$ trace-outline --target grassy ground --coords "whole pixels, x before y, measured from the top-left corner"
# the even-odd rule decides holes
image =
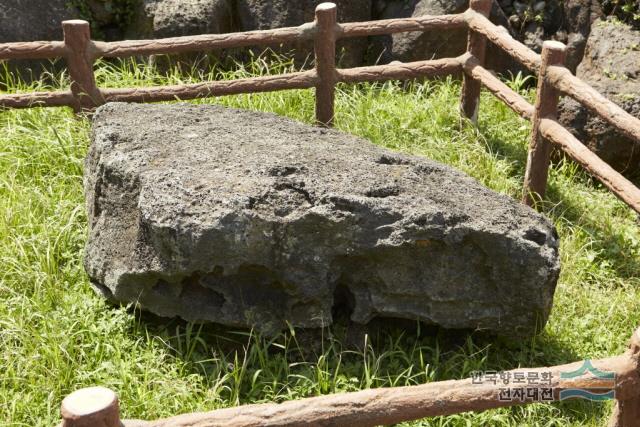
[[[280,401],[307,396],[376,387],[413,384],[468,376],[472,370],[509,369],[521,366],[541,366],[618,354],[640,319],[640,234],[637,215],[570,163],[560,162],[551,168],[550,192],[544,209],[557,226],[561,239],[562,271],[549,324],[539,336],[523,342],[507,342],[478,333],[466,334],[429,328],[385,330],[366,337],[358,350],[344,346],[340,327],[325,331],[321,340],[295,331],[268,340],[247,332],[155,319],[126,307],[112,308],[92,293],[80,262],[87,229],[81,184],[83,159],[89,142],[90,122],[77,119],[66,109],[36,109],[0,112],[0,424],[15,426],[51,426],[59,420],[58,410],[62,397],[80,387],[101,384],[118,391],[125,417],[149,419],[252,402]],[[460,124],[457,108],[460,84],[449,80],[402,87],[398,84],[342,86],[337,97],[337,127],[386,147],[430,157],[461,169],[495,190],[519,199],[530,126],[492,98],[483,93],[479,130]],[[437,426],[497,425],[502,426],[565,426],[602,425],[610,412],[610,404],[565,402],[553,405],[536,405],[426,420],[406,425]],[[313,92],[293,91],[201,101],[274,112],[309,123],[313,117]],[[98,68],[99,84],[112,87],[180,82],[193,79],[177,72],[163,77],[147,68],[126,64],[118,67],[104,64]],[[229,74],[225,77],[282,70],[257,61],[250,69]],[[12,90],[43,89],[44,81],[27,87],[4,76]]]

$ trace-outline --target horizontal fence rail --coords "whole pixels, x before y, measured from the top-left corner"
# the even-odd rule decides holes
[[[606,121],[626,136],[636,141],[640,141],[640,121],[636,118],[614,103],[609,100],[592,87],[574,75],[567,69],[563,67],[553,66],[547,70],[547,79],[550,83],[564,94],[576,100],[588,109],[594,114]]]
[[[316,86],[318,79],[315,71],[307,71],[273,76],[269,76],[222,81],[217,81],[189,84],[140,88],[105,89],[101,91],[106,102],[151,102],[170,101],[179,99],[184,100],[249,93],[267,92],[288,89],[307,89]]]
[[[0,44],[0,60],[15,59],[53,59],[62,57],[66,54],[64,42],[53,41],[51,42],[44,42],[36,41],[34,42],[22,42],[6,43]]]
[[[153,421],[120,421],[118,400],[115,393],[108,389],[97,387],[79,390],[66,397],[61,406],[63,420],[62,427],[85,427],[98,425],[105,427],[202,427],[224,426],[245,427],[263,426],[296,427],[314,425],[333,426],[368,427],[394,424],[428,417],[449,415],[469,411],[478,411],[545,401],[541,396],[546,396],[546,402],[563,400],[576,391],[601,395],[612,392],[617,404],[610,427],[636,427],[640,418],[640,328],[632,336],[628,350],[622,355],[593,361],[538,368],[522,368],[504,372],[501,378],[516,378],[526,372],[527,378],[545,379],[537,384],[514,387],[522,393],[521,397],[513,399],[500,398],[508,387],[502,382],[473,378],[437,382],[413,386],[372,389],[355,392],[314,397],[277,404],[255,404],[207,412],[186,414]]]
[[[79,113],[91,111],[106,102],[157,102],[293,89],[316,89],[316,123],[326,126],[333,125],[335,84],[410,79],[461,74],[463,78],[460,110],[472,123],[477,121],[481,86],[485,88],[518,114],[533,123],[523,193],[523,202],[534,207],[545,194],[551,144],[558,147],[633,209],[640,214],[640,190],[586,147],[556,121],[558,99],[561,94],[572,98],[634,140],[640,143],[640,121],[573,75],[563,65],[565,46],[556,42],[545,42],[541,56],[511,37],[507,30],[489,22],[491,0],[471,0],[469,10],[460,14],[337,24],[336,4],[324,3],[317,7],[315,21],[296,27],[228,34],[213,34],[146,40],[103,42],[91,40],[88,22],[75,20],[63,22],[64,41],[0,43],[0,60],[62,58],[66,60],[71,80],[71,90],[0,95],[0,107],[17,108],[69,106]],[[189,414],[152,422],[125,421],[124,426],[169,427],[181,426],[258,425],[300,426],[307,424],[369,426],[407,421],[430,416],[489,409],[532,402],[502,402],[497,398],[498,386],[478,386],[466,379],[406,387],[371,390],[332,396],[317,397],[275,405],[252,405],[200,414]],[[97,59],[258,46],[267,46],[306,41],[314,44],[315,66],[312,70],[269,76],[145,88],[98,88],[92,67]],[[335,67],[336,41],[340,39],[416,31],[468,28],[467,52],[460,57],[343,69]],[[611,426],[620,427],[638,426],[640,415],[640,331],[634,334],[629,351],[623,355],[593,362],[596,368],[617,374],[616,386],[606,385],[596,379],[580,376],[569,382],[554,382],[554,399],[567,388],[615,390],[617,403]],[[76,392],[66,398],[62,405],[63,427],[120,426],[118,402],[114,393],[106,389],[95,388]],[[537,101],[533,105],[484,67],[487,40],[538,75]],[[578,367],[573,364],[529,370],[539,372],[546,369],[555,376]]]
[[[338,24],[337,38],[365,37],[379,35],[385,35],[406,32],[420,32],[430,30],[446,30],[466,28],[467,26],[466,20],[463,14],[431,16],[427,15],[423,16],[410,18],[368,21]]]
[[[504,83],[490,71],[481,66],[477,58],[469,54],[465,54],[461,59],[462,68],[467,75],[481,82],[484,87],[501,100],[510,108],[524,118],[531,119],[533,115],[534,107],[519,94]]]
[[[93,53],[95,59],[102,57],[111,58],[120,58],[141,55],[185,53],[189,52],[214,50],[262,45],[276,45],[286,43],[313,39],[315,28],[314,24],[304,24],[303,26],[240,33],[214,34],[145,40],[106,42],[94,42]]]
[[[640,189],[621,175],[584,145],[567,130],[556,121],[551,119],[542,119],[540,127],[541,134],[550,141],[557,145],[574,160],[584,167],[587,171],[621,199],[636,211],[640,213]]]

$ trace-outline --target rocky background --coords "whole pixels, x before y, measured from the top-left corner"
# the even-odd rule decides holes
[[[217,33],[294,26],[313,20],[313,11],[319,0],[0,0],[0,42],[61,39],[60,20],[83,17],[92,23],[94,38],[107,40],[170,37],[206,33]],[[544,40],[553,39],[567,44],[571,50],[569,65],[574,71],[580,62],[594,21],[608,14],[617,16],[624,22],[635,24],[638,11],[637,2],[628,0],[495,0],[491,18],[496,24],[506,27],[512,35],[538,52]],[[342,61],[353,65],[369,63],[456,55],[463,51],[466,37],[464,32],[441,32],[424,34],[414,33],[350,41]],[[468,4],[468,0],[335,0],[339,9],[339,20],[344,22],[407,17],[428,14],[442,14],[463,12]]]
[[[91,21],[94,38],[106,40],[151,38],[264,29],[299,25],[313,20],[315,6],[322,0],[0,0],[0,42],[62,39],[60,23],[64,19],[81,18]],[[553,39],[567,44],[569,51],[567,66],[631,113],[640,117],[639,71],[640,67],[640,6],[638,0],[494,0],[491,21],[505,27],[517,39],[539,53],[543,40]],[[409,61],[428,58],[457,56],[465,50],[466,31],[437,32],[407,33],[350,40],[340,43],[340,65],[344,67],[375,63],[387,63],[393,60]],[[640,169],[639,145],[618,135],[601,122],[588,116],[577,104],[564,103],[562,119],[577,135],[617,168],[631,174]],[[333,0],[338,4],[339,20],[343,22],[442,14],[463,12],[468,4],[468,0]],[[525,71],[522,67],[496,49],[488,49],[488,67],[502,73]],[[308,44],[284,47],[294,51],[299,63],[310,57],[312,47]]]

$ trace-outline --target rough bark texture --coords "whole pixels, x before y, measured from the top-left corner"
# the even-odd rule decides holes
[[[349,305],[354,322],[364,323],[377,316],[417,319],[451,328],[483,328],[507,335],[527,335],[536,331],[549,315],[559,268],[556,233],[547,219],[507,197],[492,192],[461,173],[423,158],[400,155],[340,132],[306,126],[277,116],[209,106],[108,104],[96,112],[91,150],[86,161],[85,185],[90,229],[84,264],[94,285],[106,296],[117,301],[136,301],[156,314],[237,326],[253,326],[270,333],[286,326],[313,327],[331,324],[333,305]]]
[[[540,119],[545,118],[556,119],[560,92],[547,81],[548,66],[563,66],[566,59],[566,46],[560,42],[546,41],[543,45],[534,112],[532,119],[532,127],[524,181],[523,202],[532,207],[545,196],[547,186],[551,149],[551,144],[540,134]]]
[[[115,42],[94,42],[95,55],[109,57],[127,57],[137,55],[168,54],[218,49],[234,48],[248,46],[275,44],[290,42],[301,39],[310,40],[313,35],[312,31],[313,25],[309,24],[297,27],[289,27],[270,30],[255,31],[238,33],[216,34],[211,34],[144,40],[131,40]]]
[[[47,92],[31,92],[18,94],[0,95],[0,107],[13,108],[31,108],[35,106],[48,107],[73,106],[75,103],[75,98],[70,90],[69,91]]]
[[[452,75],[459,75],[462,67],[459,58],[442,59],[404,63],[395,62],[391,64],[338,70],[338,80],[342,82],[353,83],[367,81],[383,81],[397,79],[401,80]]]
[[[460,111],[463,116],[469,119],[472,123],[477,124],[478,113],[480,98],[481,82],[469,76],[465,75],[462,83]],[[474,57],[481,67],[485,65],[487,39],[483,34],[473,31],[468,31],[468,39],[466,53]],[[491,10],[492,0],[472,0],[469,7],[476,12],[485,16],[488,16]]]
[[[316,8],[315,23],[316,29],[314,37],[315,67],[318,78],[318,82],[315,89],[316,113],[316,123],[323,126],[331,127],[333,122],[334,114],[335,92],[335,86],[337,81],[336,66],[336,37],[337,13],[335,4],[325,3]]]
[[[314,71],[306,71],[279,75],[222,81],[216,81],[181,85],[116,89],[102,89],[104,99],[108,102],[154,102],[191,99],[247,93],[254,93],[293,89],[303,89],[310,88],[317,84],[317,78]]]
[[[465,54],[460,59],[464,72],[468,75],[481,82],[483,86],[495,96],[506,104],[510,108],[524,118],[531,119],[533,115],[534,107],[518,93],[513,90],[491,72],[480,65],[477,59],[469,54]]]
[[[480,14],[471,10],[465,12],[468,19],[467,21],[471,30],[479,32],[486,36],[489,41],[494,44],[507,55],[516,59],[530,71],[537,73],[540,63],[540,56],[523,44],[514,39],[505,28],[494,26],[487,18]]]
[[[640,118],[640,76],[638,64],[640,64],[640,34],[624,24],[598,20],[593,26],[587,45],[584,59],[577,71],[577,77],[583,80],[633,116]],[[586,108],[571,100],[567,99],[561,104],[560,121],[571,129],[572,133],[599,156],[618,170],[628,175],[636,177],[640,168],[640,143],[616,131],[605,121],[590,113]]]
[[[513,400],[499,399],[500,391],[506,385],[499,383],[474,384],[472,379],[444,381],[412,386],[372,389],[355,392],[314,397],[277,404],[257,404],[217,410],[212,412],[186,414],[149,422],[124,421],[125,427],[299,427],[319,426],[324,427],[373,427],[383,425],[395,425],[400,422],[417,420],[421,418],[534,403],[533,399]],[[523,385],[527,390],[551,388],[554,402],[558,400],[563,390],[576,389],[592,390],[597,393],[614,388],[617,399],[627,399],[631,396],[637,397],[637,388],[640,384],[637,361],[627,353],[621,356],[592,361],[594,368],[604,372],[614,372],[617,378],[614,385],[610,379],[596,378],[590,371],[571,379],[562,378],[563,374],[576,371],[584,366],[584,362],[541,368],[523,368],[507,371],[510,378],[523,372],[550,375],[550,385]],[[630,412],[629,423],[615,425],[615,427],[636,427],[637,423]]]

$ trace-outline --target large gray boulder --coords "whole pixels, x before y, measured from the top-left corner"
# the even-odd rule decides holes
[[[260,30],[296,26],[313,21],[316,6],[324,1],[321,0],[237,0],[237,17],[241,31]],[[337,6],[339,22],[346,22],[367,21],[372,19],[372,10],[371,0],[334,0]],[[367,38],[357,38],[359,39],[343,40],[338,42],[337,46],[340,63],[343,67],[354,67],[362,64],[366,54],[368,43]],[[309,59],[313,59],[313,42],[305,42],[283,47],[285,52],[290,49],[295,49],[295,55],[299,62]],[[271,46],[275,49],[280,46]]]
[[[93,285],[110,300],[136,303],[161,316],[178,316],[191,321],[208,321],[271,332],[290,326],[315,327],[332,324],[332,307],[349,305],[353,322],[364,323],[376,317],[416,319],[450,328],[481,328],[507,335],[528,335],[539,329],[549,316],[559,270],[558,241],[554,227],[541,215],[507,197],[488,190],[464,174],[424,158],[399,154],[338,131],[316,128],[277,116],[213,106],[116,104],[103,105],[95,114],[92,145],[86,161],[85,188],[90,228],[84,263]]]
[[[586,48],[584,58],[577,70],[576,75],[591,85],[608,98],[636,117],[640,118],[640,32],[614,19],[610,20],[599,20],[594,23]],[[566,97],[561,104],[560,113],[560,121],[594,152],[618,170],[634,177],[639,177],[640,165],[640,144],[621,134],[606,122],[590,113],[583,106]]]

